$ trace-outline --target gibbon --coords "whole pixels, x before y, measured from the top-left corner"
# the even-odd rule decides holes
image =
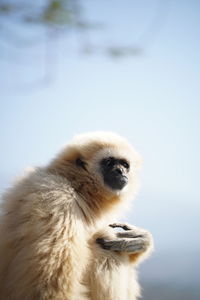
[[[9,189],[3,197],[0,221],[0,300],[9,300],[135,300],[139,295],[139,287],[134,266],[150,252],[153,244],[151,234],[147,231],[127,224],[113,223],[116,219],[117,212],[126,206],[126,201],[136,193],[138,184],[137,173],[141,158],[127,141],[116,134],[108,132],[93,132],[76,137],[46,167],[35,168],[16,182],[14,186]],[[116,232],[115,227],[120,227],[125,230]]]

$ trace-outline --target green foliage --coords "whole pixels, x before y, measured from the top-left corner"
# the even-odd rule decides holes
[[[64,25],[71,24],[69,25],[73,24],[75,17],[75,12],[72,5],[71,1],[67,0],[53,0],[48,3],[42,14],[41,20],[45,23],[45,22],[53,24],[58,24],[56,25],[62,24],[66,24]]]
[[[90,22],[84,18],[84,14],[83,10],[84,6],[84,0],[50,0],[36,1],[19,0],[17,1],[1,0],[0,7],[0,18],[4,21],[11,21],[10,24],[19,23],[17,24],[22,24],[27,27],[32,25],[31,30],[33,29],[33,25],[39,25],[51,29],[56,29],[56,33],[65,33],[68,31],[61,31],[64,29],[75,29],[70,33],[74,34],[77,30],[78,35],[82,34],[81,40],[83,44],[82,49],[85,54],[102,53],[116,59],[127,56],[137,56],[142,53],[142,49],[136,46],[113,45],[101,47],[103,45],[94,45],[89,41],[84,41],[85,36],[84,33],[90,30],[98,30],[103,28],[102,24],[99,24],[94,22]],[[5,27],[2,21],[0,30],[3,32],[3,36],[7,38],[12,44],[31,45],[29,36],[21,38],[21,32],[15,29],[7,28],[7,23]],[[27,43],[25,42],[27,37]]]
[[[11,12],[13,8],[11,4],[6,3],[2,3],[1,5],[0,3],[0,13],[3,14],[7,14]]]

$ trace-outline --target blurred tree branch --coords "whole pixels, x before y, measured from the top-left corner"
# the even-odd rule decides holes
[[[155,17],[152,22],[148,27],[135,42],[131,42],[131,37],[130,35],[129,45],[121,45],[113,43],[110,45],[95,45],[90,41],[88,33],[92,30],[96,31],[97,30],[103,29],[105,24],[90,22],[84,17],[84,1],[78,0],[44,0],[40,1],[14,0],[0,0],[0,41],[12,47],[29,47],[45,41],[46,45],[46,56],[45,60],[48,67],[46,67],[46,72],[50,73],[52,64],[51,60],[55,61],[56,57],[57,37],[61,35],[63,36],[69,33],[76,33],[79,38],[79,42],[83,53],[88,54],[98,53],[107,55],[113,58],[117,58],[141,55],[146,44],[148,44],[156,35],[164,23],[169,9],[169,0],[157,0],[157,10],[155,13]],[[41,35],[35,35],[35,26],[40,29]],[[54,43],[49,42],[53,39]],[[23,24],[23,30],[20,28]],[[52,47],[48,47],[50,43]]]

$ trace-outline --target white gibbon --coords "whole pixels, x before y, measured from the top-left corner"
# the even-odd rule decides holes
[[[94,132],[75,137],[47,167],[36,168],[17,181],[7,192],[3,197],[0,221],[0,300],[17,300],[135,300],[139,295],[139,287],[134,266],[150,252],[153,244],[151,234],[145,230],[125,224],[114,223],[116,215],[126,204],[127,200],[136,193],[138,184],[137,171],[141,158],[128,142],[116,134],[108,132]],[[122,227],[124,231],[115,232],[114,227]]]

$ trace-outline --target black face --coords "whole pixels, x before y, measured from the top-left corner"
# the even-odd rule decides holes
[[[101,165],[101,169],[104,181],[104,183],[114,190],[122,190],[128,182],[127,174],[129,170],[129,163],[124,159],[120,159],[112,157],[108,157],[103,159],[100,164]]]

